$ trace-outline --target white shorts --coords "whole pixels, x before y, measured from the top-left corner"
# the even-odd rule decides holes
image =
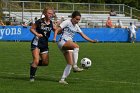
[[[61,48],[62,50],[63,45],[68,41],[64,39],[61,39],[61,40],[57,42],[57,44],[60,50]]]
[[[131,31],[130,38],[134,38],[132,37],[136,38],[136,33],[132,33]]]
[[[61,40],[57,42],[57,44],[61,52],[64,53],[68,51],[71,52],[73,52],[73,50],[62,50],[63,45],[68,41],[64,39],[61,39]]]

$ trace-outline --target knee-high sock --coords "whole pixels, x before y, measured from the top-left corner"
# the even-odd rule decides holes
[[[35,76],[35,72],[36,74],[37,67],[34,67],[30,66],[30,78],[34,78]]]
[[[67,79],[67,77],[70,73],[72,66],[69,64],[67,64],[64,70],[61,80],[65,80],[66,77]]]
[[[79,48],[74,48],[73,53],[73,67],[77,67],[77,63],[78,59]]]

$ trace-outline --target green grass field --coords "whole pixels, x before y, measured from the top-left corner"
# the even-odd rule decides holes
[[[66,64],[65,60],[63,56],[57,47],[58,46],[54,43],[49,42],[50,52],[50,63],[48,67],[38,67],[38,69],[36,75],[36,79],[34,83],[29,82],[29,64],[32,60],[32,58],[30,50],[30,42],[0,42],[0,93],[140,93],[140,43],[130,44],[132,43],[95,43],[95,44],[83,42],[84,43],[78,43],[80,47],[79,58],[79,64],[80,66],[80,61],[83,57],[87,57],[91,59],[92,61],[92,66],[87,70],[82,71],[84,72],[77,73],[71,72],[70,76],[67,79],[68,85],[62,85],[58,83]]]

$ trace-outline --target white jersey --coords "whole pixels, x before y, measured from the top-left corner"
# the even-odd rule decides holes
[[[128,27],[131,32],[134,33],[136,32],[135,28],[136,30],[136,26],[134,25],[133,25]]]
[[[63,30],[62,33],[63,34],[59,37],[62,39],[69,40],[73,41],[72,40],[76,32],[82,32],[79,26],[77,25],[79,24],[74,25],[72,24],[71,19],[70,20],[66,20],[61,23],[60,26]]]

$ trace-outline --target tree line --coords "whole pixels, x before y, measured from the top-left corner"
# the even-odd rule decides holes
[[[140,9],[140,5],[138,4],[140,4],[140,0],[47,0],[47,2],[66,2],[79,3],[95,3],[108,4],[125,4],[132,7],[139,9]],[[33,0],[36,1],[44,2],[46,0]],[[18,0],[20,1],[32,1],[30,0]],[[15,0],[13,0],[13,1],[14,1]],[[16,1],[17,1],[17,0],[16,0]]]
[[[140,9],[140,0],[48,0],[46,1],[49,2],[65,2],[78,3],[94,3],[107,4],[124,4],[129,6],[132,7],[139,9]],[[0,20],[2,16],[2,1],[4,0],[0,0]],[[5,0],[8,1],[31,1],[31,0]],[[34,0],[32,1],[36,1],[45,2],[46,0]]]

